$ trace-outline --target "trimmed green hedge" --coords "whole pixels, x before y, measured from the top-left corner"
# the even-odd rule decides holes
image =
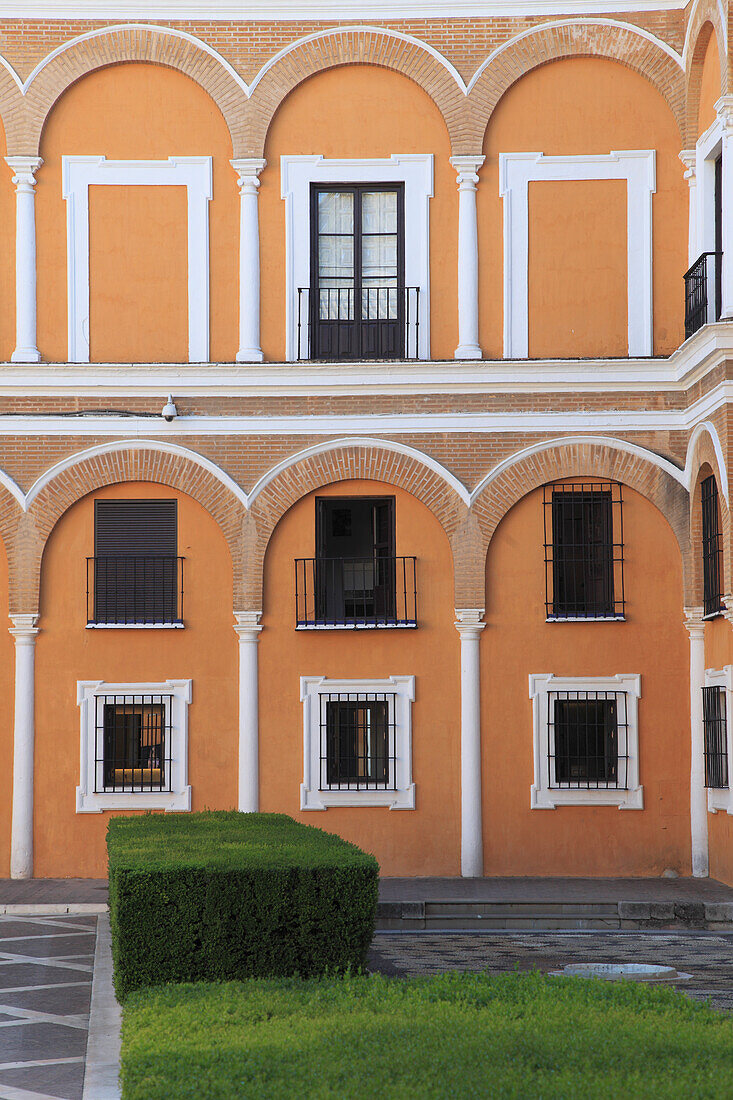
[[[335,835],[298,823],[286,815],[206,812],[187,815],[150,814],[110,819],[107,837],[115,988],[120,1001],[133,989],[173,982],[214,981],[270,976],[337,974],[361,968],[374,932],[378,881],[377,859]]]
[[[681,1100],[714,1100],[733,1095],[733,1027],[728,1013],[718,1013],[672,989],[580,979],[550,978],[537,974],[451,974],[406,980],[369,977],[300,981],[296,979],[171,987],[134,993],[125,1005],[123,1015],[122,1070],[123,1100],[286,1100],[297,1097],[339,1100],[436,1100],[486,1098],[493,1100]]]

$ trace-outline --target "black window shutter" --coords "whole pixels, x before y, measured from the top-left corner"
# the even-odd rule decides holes
[[[95,553],[96,557],[130,555],[175,557],[177,553],[177,500],[136,500],[122,501],[97,500],[95,504]]]
[[[178,621],[177,501],[173,500],[144,500],[112,501],[95,501],[94,621],[105,623],[165,623]]]

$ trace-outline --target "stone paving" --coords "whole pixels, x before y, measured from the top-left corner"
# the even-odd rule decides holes
[[[14,916],[0,916],[0,1100],[82,1100],[97,921],[95,916]]]
[[[733,1011],[733,933],[695,932],[592,932],[556,932],[398,933],[384,932],[376,934],[369,957],[369,969],[393,976],[430,975],[449,970],[502,972],[537,969],[544,972],[560,969],[568,963],[597,961],[608,962],[659,963],[693,975],[688,980],[671,983],[695,999],[709,999],[714,1008]]]

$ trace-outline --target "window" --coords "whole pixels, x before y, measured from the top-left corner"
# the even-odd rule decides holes
[[[310,358],[322,359],[405,358],[405,329],[411,304],[413,311],[412,325],[417,321],[416,303],[404,287],[404,185],[376,185],[326,186],[313,184],[311,188]]]
[[[164,683],[150,684],[109,684],[99,681],[78,683],[77,690],[81,727],[80,784],[77,790],[77,812],[98,812],[105,809],[140,808],[174,810],[190,810],[190,788],[187,783],[187,709],[191,699],[191,680],[170,680]]]
[[[702,692],[703,742],[705,785],[708,789],[708,810],[713,813],[721,811],[733,814],[733,793],[730,788],[729,773],[729,761],[733,752],[733,732],[728,721],[733,697],[733,666],[728,665],[720,669],[706,669],[704,686]]]
[[[558,805],[614,805],[621,809],[643,809],[643,790],[639,784],[638,702],[641,678],[637,675],[618,675],[606,677],[561,678],[548,674],[530,676],[530,695],[533,705],[534,737],[534,780],[531,790],[531,808],[536,809],[553,809]]]
[[[323,677],[305,677],[301,679],[301,699],[304,705],[304,778],[301,790],[301,810],[324,810],[331,806],[375,805],[396,809],[413,809],[415,802],[415,789],[411,777],[411,704],[414,699],[414,677],[394,676],[384,680],[331,681]]]
[[[321,627],[416,626],[416,558],[395,556],[395,498],[316,498],[316,559],[296,559],[296,627]]]
[[[584,484],[551,484],[544,487],[546,610],[548,620],[607,619],[622,619],[624,614],[622,489],[619,482]]]
[[[182,626],[182,558],[177,557],[177,502],[173,500],[96,500],[95,505],[95,556],[87,560],[88,578],[88,625],[97,626]]]
[[[715,616],[724,610],[721,599],[722,553],[717,485],[715,477],[711,475],[701,481],[702,537],[704,605],[704,616]]]

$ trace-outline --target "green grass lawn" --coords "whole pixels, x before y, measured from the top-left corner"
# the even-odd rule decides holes
[[[733,1020],[670,989],[580,979],[550,978],[537,974],[479,975],[451,973],[432,978],[401,980],[378,976],[322,980],[254,980],[242,983],[176,985],[133,993],[124,1006],[122,1066],[123,1100],[277,1100],[281,1098],[333,1098],[514,1097],[529,1100],[619,1098],[634,1100],[687,1100],[733,1096]]]

